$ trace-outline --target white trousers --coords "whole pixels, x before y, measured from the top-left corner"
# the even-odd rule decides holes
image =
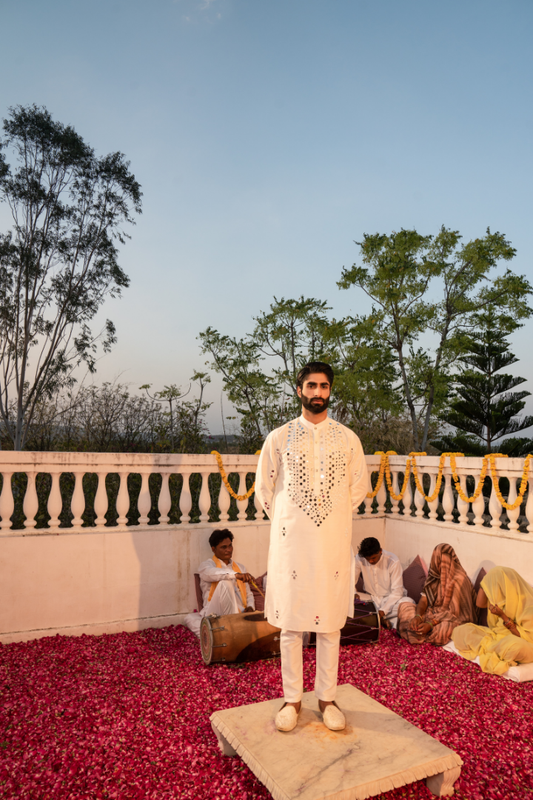
[[[184,626],[191,630],[196,636],[200,637],[200,629],[202,618],[211,614],[221,616],[239,613],[239,609],[234,588],[234,583],[230,581],[220,581],[216,587],[211,599],[202,610],[201,612],[193,612],[187,615],[183,621]]]
[[[239,609],[235,590],[235,581],[221,581],[218,582],[211,599],[201,611],[201,616],[204,617],[211,614],[215,614],[220,616],[239,613]]]
[[[340,631],[316,634],[316,657],[315,696],[320,700],[333,702],[336,695],[339,653],[340,645]],[[280,637],[280,646],[283,689],[285,702],[296,703],[302,699],[303,693],[303,654],[302,643],[304,632],[282,630]]]

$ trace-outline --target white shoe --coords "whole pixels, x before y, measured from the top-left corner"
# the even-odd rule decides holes
[[[344,729],[346,725],[345,715],[336,705],[330,704],[325,707],[323,713],[323,722],[327,728],[333,731],[339,731]]]
[[[278,730],[286,732],[293,730],[296,727],[298,719],[298,713],[293,705],[284,705],[276,715],[275,720],[275,726]]]

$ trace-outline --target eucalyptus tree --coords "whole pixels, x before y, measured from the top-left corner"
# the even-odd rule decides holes
[[[3,123],[4,136],[0,141],[0,201],[6,204],[12,219],[12,229],[0,234],[0,355],[1,359],[0,412],[7,434],[16,449],[21,449],[38,402],[72,383],[72,371],[83,362],[90,372],[95,372],[98,343],[107,351],[116,340],[115,326],[108,319],[102,331],[94,333],[89,325],[108,296],[117,297],[130,282],[118,262],[119,247],[127,239],[126,226],[134,222],[134,214],[141,211],[141,190],[122,153],[114,152],[99,158],[72,127],[55,121],[46,108],[33,106],[12,108]]]
[[[425,236],[412,229],[389,234],[365,234],[360,245],[363,266],[355,264],[350,269],[344,269],[338,285],[341,289],[360,288],[372,300],[372,313],[366,318],[369,334],[377,324],[382,332],[382,346],[393,354],[399,377],[399,382],[412,424],[415,450],[425,449],[433,417],[444,408],[450,381],[457,359],[464,347],[464,335],[474,329],[476,314],[491,306],[497,314],[512,315],[517,321],[528,318],[533,313],[527,302],[533,290],[525,277],[514,274],[509,268],[494,277],[488,275],[503,261],[510,261],[516,252],[502,234],[487,231],[485,236],[462,244],[460,233],[442,227],[436,236]]]

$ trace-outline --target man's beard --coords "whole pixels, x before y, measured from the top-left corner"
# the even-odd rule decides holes
[[[306,396],[302,393],[300,399],[304,408],[313,414],[319,414],[328,408],[330,398],[310,398]]]

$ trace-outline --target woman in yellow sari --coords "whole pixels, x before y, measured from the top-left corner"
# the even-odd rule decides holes
[[[452,636],[455,645],[462,655],[471,660],[479,656],[480,666],[484,672],[501,675],[511,667],[521,663],[533,663],[533,589],[515,570],[505,567],[496,567],[488,572],[481,582],[481,586],[476,603],[480,607],[488,607],[488,628],[472,624],[461,625],[454,630]]]

